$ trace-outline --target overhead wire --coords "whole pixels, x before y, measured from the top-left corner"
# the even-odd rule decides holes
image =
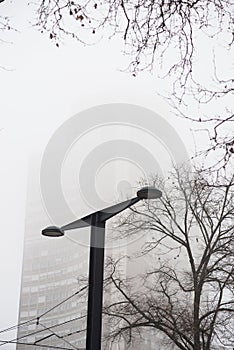
[[[66,302],[76,295],[77,295],[86,289],[87,289],[87,286],[84,286],[71,295],[54,306],[40,315],[29,320],[7,328],[0,331],[0,333],[2,333],[16,329],[36,321],[37,326],[39,324],[39,320],[47,314],[63,304],[64,303]],[[24,336],[23,337],[12,339],[9,341],[0,341],[3,344],[0,344],[0,347],[12,341],[16,341],[27,336],[30,336],[30,334]],[[40,332],[42,331],[37,331]]]
[[[18,328],[27,324],[35,321],[39,319],[45,315],[61,305],[70,299],[74,296],[78,294],[87,288],[87,286],[84,286],[84,287],[74,293],[65,299],[61,302],[54,306],[50,309],[43,313],[39,316],[35,317],[31,319],[7,328],[0,330],[0,334],[8,331],[15,330],[13,329]]]
[[[10,340],[11,341],[0,340],[0,342],[2,342],[6,344],[11,342],[12,341],[17,341],[30,336],[36,335],[40,333],[45,332],[45,329],[41,329],[24,335]],[[70,320],[59,323],[55,325],[50,326],[50,328],[54,328],[65,325],[66,324],[74,321],[79,320],[86,317],[86,315],[84,316],[82,316],[74,318]],[[5,344],[0,344],[0,346],[3,345]],[[79,332],[78,330],[77,332]],[[70,335],[69,333],[68,335]]]
[[[14,344],[24,345],[31,346],[49,348],[63,350],[74,350],[73,348],[61,347],[62,346],[56,347],[58,346],[48,345],[38,344],[22,342],[14,341],[10,341],[7,343]],[[78,348],[75,349],[78,350],[84,350],[80,348]]]
[[[63,335],[63,337],[66,337],[76,334],[86,331],[86,329],[81,329],[83,330],[79,330],[71,332],[67,334]]]
[[[43,328],[51,332],[52,333],[51,336],[53,336],[53,335],[60,339],[72,347],[77,350],[77,347],[76,347],[71,343],[65,339],[63,339],[63,337],[59,335],[52,330],[51,331],[50,327],[47,327],[41,323],[39,323]],[[41,341],[43,340],[39,340],[37,342]]]
[[[43,313],[39,316],[36,318],[38,319],[42,318],[44,316],[48,313],[52,311],[56,308],[63,304],[64,303],[69,300],[73,297],[81,292],[86,289],[87,289],[87,286],[84,286],[84,287],[74,293],[56,305],[54,306],[50,309]]]
[[[36,317],[34,318],[33,318],[29,320],[15,325],[4,329],[2,330],[0,330],[0,334],[8,331],[15,330],[13,329],[18,328],[24,325],[37,320],[37,317]]]
[[[62,335],[58,337],[61,339],[62,339],[69,336],[76,334],[81,333],[87,330],[85,329],[81,329],[83,330],[78,330]],[[48,330],[52,330],[50,329],[55,327],[54,326],[48,327],[48,325],[46,329]],[[36,342],[42,341],[44,339],[40,339]],[[80,317],[80,319],[85,317],[87,316],[82,316],[84,317]],[[39,324],[43,326],[41,323]]]

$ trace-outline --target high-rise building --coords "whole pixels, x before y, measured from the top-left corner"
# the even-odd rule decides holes
[[[19,317],[18,339],[17,350],[21,350],[25,349],[26,344],[36,344],[32,348],[50,348],[83,349],[85,346],[86,310],[87,306],[86,301],[86,290],[79,292],[83,287],[81,280],[81,274],[87,277],[88,265],[88,247],[77,244],[65,237],[58,239],[52,239],[41,236],[41,229],[51,224],[44,210],[40,194],[39,177],[38,165],[34,165],[31,169],[29,177],[28,192],[26,211],[25,234],[22,276],[20,300]]]

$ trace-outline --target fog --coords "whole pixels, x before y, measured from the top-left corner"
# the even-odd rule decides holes
[[[26,20],[30,13],[30,9],[24,4],[11,4],[1,4],[5,13],[12,17],[20,28],[19,32],[8,33],[6,39],[12,43],[1,43],[0,65],[4,68],[0,69],[1,81],[0,87],[1,93],[0,101],[1,105],[0,141],[1,145],[0,159],[1,163],[0,201],[1,205],[1,241],[0,268],[1,284],[0,313],[0,329],[17,324],[22,257],[28,170],[30,166],[30,160],[36,155],[41,157],[45,151],[47,144],[56,130],[70,118],[78,113],[95,106],[113,103],[137,105],[149,109],[163,118],[179,136],[184,143],[188,154],[192,154],[194,147],[194,133],[190,130],[191,125],[186,121],[176,118],[167,102],[160,97],[156,95],[156,85],[160,83],[154,75],[146,72],[136,77],[121,71],[127,65],[127,58],[122,55],[118,39],[110,41],[105,40],[93,46],[86,46],[66,39],[59,49],[50,42],[48,37],[36,31]],[[108,203],[114,200],[118,200],[118,195],[112,196],[107,196],[117,184],[121,184],[121,191],[133,176],[127,174],[128,170],[116,172],[115,181],[108,181],[112,172],[110,165],[105,168],[100,163],[99,176],[96,180],[97,191],[101,196],[102,189],[104,201]],[[145,138],[140,136],[144,131],[134,130],[132,126],[124,128],[122,123],[115,131],[115,137],[125,139],[142,145],[153,153],[155,148],[155,138],[148,133]],[[91,133],[83,145],[85,158],[96,145],[111,141],[113,128],[108,130],[99,130],[96,135]],[[157,136],[157,150],[165,160],[169,155],[167,145],[160,143],[160,131]],[[68,189],[65,182],[70,180],[64,164],[64,194]],[[72,162],[74,147],[66,158],[66,162]],[[78,211],[74,210],[77,215],[83,215],[89,206]],[[124,158],[114,167],[125,166]],[[135,165],[131,163],[132,171],[136,178]],[[198,141],[204,142],[203,134]],[[87,150],[87,143],[92,147]],[[99,180],[106,177],[105,181]]]

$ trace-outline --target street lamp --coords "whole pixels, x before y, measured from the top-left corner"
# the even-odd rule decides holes
[[[143,199],[154,199],[162,197],[162,192],[154,187],[150,186],[141,188],[137,193],[137,197],[125,201],[101,210],[90,214],[82,218],[61,227],[54,226],[50,226],[42,230],[42,235],[50,237],[58,237],[63,236],[65,231],[91,226],[90,254],[89,267],[89,279],[88,302],[87,327],[86,340],[86,350],[101,350],[102,318],[103,286],[104,257],[105,241],[105,222],[109,219]]]

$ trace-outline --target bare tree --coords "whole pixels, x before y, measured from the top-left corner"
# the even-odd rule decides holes
[[[6,16],[0,16],[0,31],[3,32],[7,30],[10,30],[11,28],[9,18]],[[4,42],[4,40],[0,38],[0,42]]]
[[[101,36],[111,37],[115,35],[122,38],[125,52],[129,57],[129,63],[128,70],[135,76],[141,71],[146,70],[155,71],[160,78],[168,79],[170,87],[167,95],[170,102],[182,116],[203,124],[209,133],[210,145],[206,150],[206,155],[215,150],[221,151],[220,160],[217,164],[221,167],[227,164],[234,152],[234,141],[233,136],[222,132],[223,126],[232,127],[234,119],[229,97],[234,91],[233,84],[234,78],[226,73],[227,58],[232,52],[234,34],[232,14],[234,6],[230,0],[159,0],[155,1],[151,0],[108,0],[104,1],[88,0],[81,1],[71,0],[39,0],[37,27],[43,32],[47,32],[50,38],[58,47],[60,39],[66,35],[70,36],[84,43],[97,42]],[[224,107],[221,112],[214,106],[212,111],[206,113],[205,108],[198,113],[198,107],[216,100]],[[210,70],[210,75],[204,83],[203,76],[198,69],[206,64],[205,72]],[[202,54],[210,45],[210,50],[205,53],[212,58],[205,64]],[[195,113],[190,112],[189,106],[196,104]],[[203,47],[199,46],[201,40],[205,40]],[[222,55],[218,54],[222,47]],[[161,89],[157,92],[162,93]]]
[[[142,70],[152,68],[156,58],[163,62],[164,57],[171,54],[170,48],[172,48],[175,56],[169,64],[168,73],[176,72],[177,82],[175,88],[180,83],[181,87],[185,86],[188,79],[192,75],[193,59],[196,48],[196,38],[197,30],[202,30],[210,37],[217,38],[220,33],[226,32],[229,46],[233,43],[232,22],[232,7],[230,1],[226,0],[190,0],[186,1],[174,0],[165,0],[153,1],[149,0],[115,1],[88,1],[78,2],[74,0],[40,0],[37,25],[43,31],[47,31],[51,39],[58,40],[64,33],[83,42],[81,28],[85,28],[88,33],[96,34],[99,29],[108,28],[108,33],[111,35],[120,33],[126,45],[126,52],[130,54],[131,58],[129,69],[135,74]],[[71,20],[76,23],[73,27]],[[214,92],[218,94],[223,90]],[[229,83],[225,80],[224,84]]]
[[[227,72],[227,59],[232,53],[234,33],[232,16],[233,10],[233,3],[229,0],[132,0],[128,1],[124,0],[85,0],[81,1],[73,0],[38,0],[32,3],[35,7],[36,15],[35,26],[44,33],[58,46],[65,36],[69,36],[85,44],[98,42],[103,36],[111,38],[115,36],[122,38],[125,53],[129,58],[129,64],[126,70],[135,76],[145,69],[156,73],[158,77],[168,81],[168,91],[163,92],[160,84],[156,84],[160,87],[157,92],[168,98],[169,102],[177,111],[179,115],[198,123],[207,131],[210,143],[203,153],[207,157],[215,150],[218,155],[217,164],[219,168],[225,167],[233,157],[234,151],[234,140],[232,130],[234,121],[231,96],[234,90],[233,84],[234,80],[231,69]],[[0,28],[9,28],[7,18],[0,17]],[[203,72],[210,72],[205,80],[199,69],[205,65]],[[211,59],[204,63],[204,50]],[[200,41],[204,41],[204,46],[200,45]],[[212,106],[207,110],[204,106]],[[216,109],[217,105],[224,107]]]
[[[1,12],[0,17],[0,44],[8,44],[10,43],[5,37],[6,32],[11,31],[16,31],[16,30],[11,24],[10,18],[6,15],[3,15]],[[0,69],[1,69],[9,71],[12,69],[9,69],[3,65],[0,65]],[[0,0],[0,4],[5,1],[6,0]]]
[[[130,346],[148,330],[154,330],[154,336],[160,336],[164,343],[174,345],[174,349],[190,350],[232,349],[234,338],[234,325],[233,321],[234,307],[234,243],[233,228],[234,216],[233,195],[234,177],[224,178],[214,178],[214,174],[204,176],[204,172],[193,174],[187,174],[181,171],[176,171],[174,175],[164,183],[159,183],[164,195],[161,200],[147,201],[131,210],[131,215],[122,218],[120,224],[120,233],[126,235],[133,235],[141,232],[148,233],[148,238],[139,256],[147,258],[147,271],[140,276],[135,274],[128,278],[122,275],[118,268],[119,261],[108,260],[109,276],[107,280],[107,288],[112,288],[112,302],[105,306],[104,311],[111,329],[108,338],[114,343],[123,340]],[[143,264],[141,259],[138,264]],[[154,346],[158,344],[156,340]]]

